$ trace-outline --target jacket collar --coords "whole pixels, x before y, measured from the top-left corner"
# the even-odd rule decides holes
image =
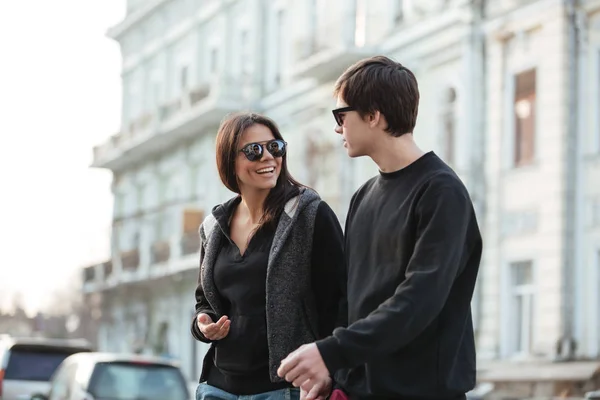
[[[201,277],[206,298],[218,315],[222,315],[222,304],[214,283],[214,267],[221,242],[225,237],[221,224],[228,226],[229,216],[240,200],[239,196],[238,196],[214,208],[211,216],[203,224],[206,240],[205,256],[201,266]],[[318,194],[311,189],[301,188],[298,195],[288,200],[279,218],[273,242],[269,254],[267,269],[267,281],[269,281],[272,271],[277,265],[277,260],[280,255],[296,221],[304,208],[313,202],[320,200]]]

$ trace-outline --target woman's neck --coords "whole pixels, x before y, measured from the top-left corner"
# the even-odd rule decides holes
[[[239,216],[256,225],[261,221],[264,213],[264,204],[270,190],[254,190],[252,191],[243,191],[241,194],[241,201],[239,207]]]

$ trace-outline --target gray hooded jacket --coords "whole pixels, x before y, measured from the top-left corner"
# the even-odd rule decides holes
[[[266,316],[270,379],[274,382],[282,381],[276,372],[282,359],[303,344],[313,342],[330,334],[335,327],[346,324],[346,281],[344,257],[342,253],[343,235],[336,217],[327,205],[334,221],[327,220],[329,231],[331,236],[339,236],[322,245],[336,248],[313,249],[315,221],[319,207],[323,202],[315,191],[302,187],[299,194],[287,201],[278,222],[268,260],[266,282]],[[215,321],[226,313],[214,282],[214,267],[224,236],[214,215],[210,213],[200,227],[200,267],[199,282],[196,291],[196,314],[207,313]],[[315,264],[313,254],[316,249],[322,254],[331,253],[336,255],[335,262],[331,262],[331,256],[324,256],[324,262]],[[209,342],[200,331],[194,318],[192,322],[192,334],[198,341]],[[201,382],[205,380],[214,350],[214,345],[205,358]],[[315,286],[314,273],[320,274]]]

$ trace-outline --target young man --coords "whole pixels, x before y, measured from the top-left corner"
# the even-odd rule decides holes
[[[412,134],[417,118],[419,94],[416,78],[410,70],[388,58],[379,56],[360,61],[346,70],[336,83],[337,109],[333,111],[337,125],[335,131],[342,136],[344,145],[350,157],[368,156],[378,165],[380,173],[357,190],[351,201],[345,229],[345,248],[348,266],[348,327],[336,329],[331,337],[301,347],[283,360],[278,372],[280,376],[302,388],[309,398],[323,397],[330,389],[330,376],[335,376],[336,385],[352,399],[463,399],[475,383],[475,347],[470,305],[481,258],[482,242],[474,210],[467,190],[454,171],[432,152],[425,153],[417,147]]]

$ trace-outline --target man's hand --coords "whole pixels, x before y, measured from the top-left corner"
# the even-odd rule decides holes
[[[328,377],[326,381],[317,383],[312,385],[312,389],[305,390],[304,387],[310,386],[311,381],[307,381],[300,391],[300,400],[326,400],[330,394],[332,389],[332,380]]]
[[[290,354],[282,361],[278,371],[279,377],[283,378],[287,381],[292,383],[295,387],[300,387],[307,392],[306,400],[311,400],[316,398],[318,394],[325,390],[326,382],[332,383],[326,366],[315,343],[302,346]]]
[[[200,313],[197,317],[197,323],[198,327],[204,336],[209,340],[220,340],[227,336],[230,326],[230,321],[227,316],[223,316],[215,323],[213,323],[211,318],[208,314]]]

